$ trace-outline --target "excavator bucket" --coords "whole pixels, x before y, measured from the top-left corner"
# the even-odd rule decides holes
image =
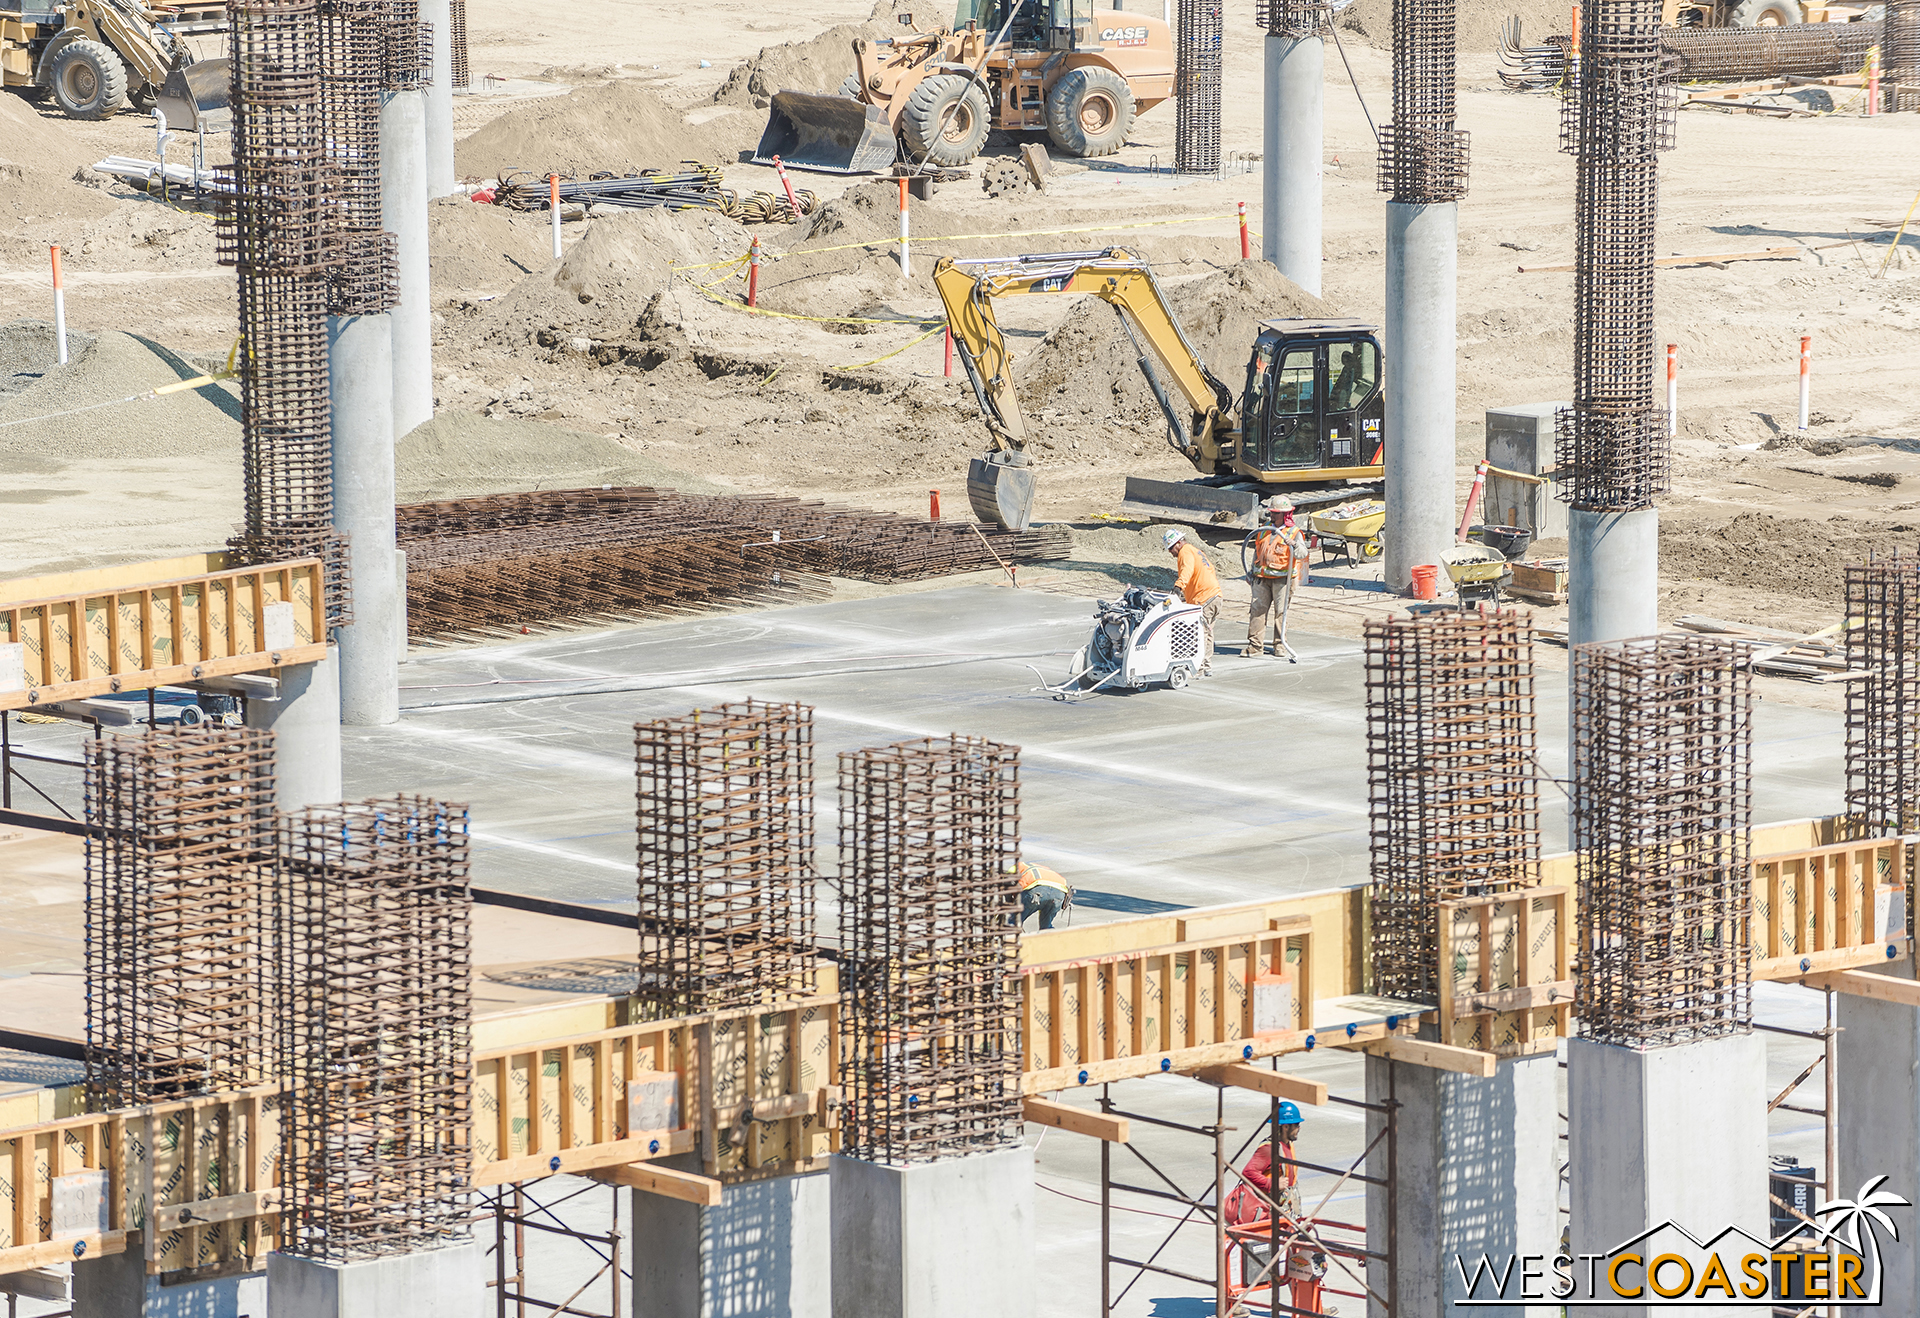
[[[223,57],[174,67],[169,72],[154,104],[164,115],[168,129],[190,132],[202,128],[210,132],[227,131],[230,125],[229,60]]]
[[[896,160],[897,146],[891,125],[884,110],[848,96],[781,90],[772,96],[768,122],[752,162],[770,165],[776,155],[787,167],[829,173],[869,173],[887,170]]]
[[[968,499],[973,512],[980,521],[1013,531],[1025,531],[1030,525],[1035,492],[1035,472],[1032,466],[1014,466],[977,458],[970,462],[967,480]]]

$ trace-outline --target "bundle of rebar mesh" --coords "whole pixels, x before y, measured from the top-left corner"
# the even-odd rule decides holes
[[[276,1072],[288,1088],[282,1132],[288,1199],[280,1249],[291,1254],[337,1262],[411,1252],[453,1242],[466,1236],[470,1146],[471,918],[465,808],[415,797],[315,808],[282,817],[277,861]]]
[[[1577,855],[1579,945],[1575,1007],[1583,1035],[1638,1049],[1744,1032],[1751,1023],[1750,873],[1752,676],[1733,645],[1722,639],[1676,634],[1574,647],[1571,685],[1573,737],[1572,842]]]
[[[843,1079],[848,1105],[843,1151],[855,1157],[888,1164],[924,1162],[1017,1144],[1021,1129],[1019,994],[1011,978],[1019,964],[1019,813],[1018,747],[955,735],[844,753],[840,757],[842,877],[838,883],[842,989],[846,993]]]
[[[258,1084],[269,1063],[263,958],[268,932],[263,926],[274,848],[275,790],[272,734],[254,731],[160,726],[143,734],[85,742],[85,793],[88,833],[86,864],[86,1066],[89,1101],[99,1111]]]
[[[1455,898],[1493,894],[1538,883],[1539,837],[1533,656],[1534,630],[1530,615],[1495,609],[1487,612],[1430,614],[1371,621],[1365,625],[1368,777],[1371,823],[1372,961],[1376,991],[1396,998],[1438,1003],[1440,986],[1438,903]]]
[[[1175,85],[1176,108],[1174,172],[1181,174],[1216,174],[1220,170],[1223,43],[1222,0],[1179,0],[1177,23]]]
[[[1576,253],[1573,404],[1556,418],[1556,459],[1567,473],[1559,497],[1587,511],[1625,511],[1647,507],[1671,486],[1671,452],[1664,411],[1654,400],[1654,242],[1658,195],[1658,152],[1672,145],[1674,102],[1660,75],[1659,0],[1592,0],[1581,9],[1580,67],[1562,102],[1561,149],[1576,155]]]
[[[1379,129],[1378,188],[1400,204],[1419,204],[1454,201],[1466,195],[1469,146],[1468,133],[1456,127],[1457,24],[1454,0],[1393,0],[1393,114]]]
[[[1678,82],[1727,82],[1795,76],[1817,78],[1860,74],[1866,67],[1869,51],[1878,44],[1886,51],[1883,22],[1799,24],[1758,28],[1666,27],[1659,32],[1662,78]],[[1517,18],[1507,21],[1499,51],[1502,83],[1513,89],[1542,90],[1563,86],[1571,37],[1552,35],[1539,45],[1522,46]]]
[[[1059,527],[1013,532],[966,523],[926,522],[891,514],[769,496],[699,496],[646,487],[527,493],[404,506],[396,510],[399,547],[407,554],[409,633],[417,641],[518,630],[530,625],[643,616],[668,607],[697,607],[738,600],[803,599],[825,595],[830,575],[882,581],[906,580],[1062,557],[1070,551],[1069,535]]]
[[[679,170],[638,171],[623,175],[597,171],[586,178],[560,177],[557,185],[559,201],[564,205],[601,206],[679,210],[706,209],[744,223],[788,223],[815,210],[818,195],[807,189],[794,190],[792,197],[759,191],[745,196],[722,185],[724,175],[718,167],[685,161]],[[495,194],[496,204],[527,212],[549,210],[554,198],[554,182],[547,176],[520,170],[505,176]]]
[[[640,944],[637,1001],[648,1018],[661,1019],[769,1003],[800,996],[815,957],[814,900],[813,723],[809,706],[749,701],[636,724]]]

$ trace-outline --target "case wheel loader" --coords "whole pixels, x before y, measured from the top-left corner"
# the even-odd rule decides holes
[[[1045,134],[1057,149],[1077,157],[1109,156],[1123,145],[1136,117],[1173,94],[1174,50],[1170,28],[1158,18],[1095,7],[1091,0],[966,0],[962,0],[953,26],[929,33],[853,43],[855,70],[832,95],[783,90],[772,97],[769,121],[753,160],[827,172],[869,172],[886,169],[898,159],[945,168],[965,165],[979,154],[992,130]]]
[[[1020,294],[1084,294],[1099,297],[1115,309],[1137,352],[1137,361],[1166,418],[1170,444],[1202,475],[1186,483],[1128,477],[1124,508],[1154,519],[1251,530],[1274,501],[1305,510],[1380,492],[1385,441],[1384,357],[1375,327],[1357,320],[1273,319],[1260,323],[1250,352],[1240,399],[1207,367],[1184,333],[1146,263],[1118,247],[1103,250],[982,259],[941,258],[933,273],[957,349],[992,438],[994,450],[970,463],[967,483],[970,506],[981,521],[1019,531],[1030,525],[1036,484],[1026,423],[1016,398],[1010,351],[992,309],[995,298]]]
[[[0,0],[0,84],[36,100],[50,95],[70,118],[103,120],[129,106],[143,111],[153,106],[169,79],[196,62],[184,36],[225,31],[225,4],[151,7],[129,0]],[[205,66],[219,66],[218,85],[225,86],[225,59],[205,61]]]

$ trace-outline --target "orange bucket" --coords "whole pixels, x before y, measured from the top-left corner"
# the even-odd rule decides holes
[[[1431,601],[1437,599],[1438,589],[1437,585],[1438,569],[1437,565],[1419,565],[1411,567],[1411,583],[1413,597],[1418,600]]]

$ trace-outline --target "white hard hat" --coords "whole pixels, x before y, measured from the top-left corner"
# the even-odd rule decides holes
[[[1162,540],[1164,547],[1171,548],[1184,539],[1184,534],[1180,529],[1169,527],[1163,532]]]

